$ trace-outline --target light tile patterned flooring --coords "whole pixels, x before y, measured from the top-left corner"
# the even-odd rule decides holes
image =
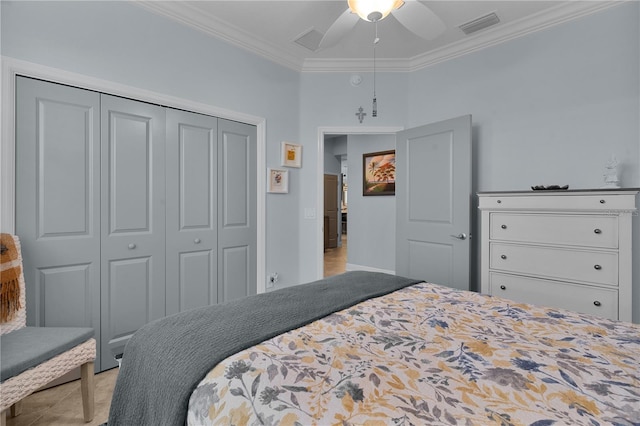
[[[75,381],[64,384],[42,391],[33,394],[23,400],[22,413],[16,417],[7,417],[7,426],[60,426],[83,425],[96,426],[107,422],[111,399],[117,376],[118,368],[95,375],[95,413],[94,420],[89,423],[84,423],[82,409],[82,404],[79,381]],[[327,277],[345,272],[347,257],[347,241],[346,234],[342,234],[342,247],[326,250],[324,254],[324,276]]]

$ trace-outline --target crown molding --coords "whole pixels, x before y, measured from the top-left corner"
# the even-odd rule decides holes
[[[382,72],[411,72],[524,36],[538,31],[635,0],[588,0],[586,1],[568,1],[530,16],[485,30],[464,39],[414,57],[401,59],[376,58],[376,69]],[[196,9],[187,2],[136,0],[136,4],[146,9],[197,29],[280,65],[298,72],[369,72],[372,68],[372,59],[318,58],[309,58],[303,59],[287,53],[281,47],[256,38],[251,34],[216,17]]]
[[[302,71],[302,61],[293,55],[288,54],[281,48],[256,37],[249,33],[220,19],[213,15],[194,8],[188,1],[133,0],[135,4],[155,13],[184,24],[262,57],[294,71]]]
[[[412,58],[409,65],[405,71],[415,71],[442,62],[462,56],[482,49],[496,45],[579,18],[634,0],[621,0],[619,1],[573,1],[560,4],[551,8],[506,24],[482,31],[476,35],[450,44],[446,46]]]

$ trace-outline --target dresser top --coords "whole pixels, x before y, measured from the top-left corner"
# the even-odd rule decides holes
[[[477,195],[482,196],[490,196],[495,195],[502,196],[519,195],[517,196],[526,195],[594,195],[604,195],[625,194],[627,195],[640,193],[640,188],[600,188],[598,189],[578,189],[556,190],[523,190],[519,191],[515,190],[511,191],[485,191],[477,192]]]

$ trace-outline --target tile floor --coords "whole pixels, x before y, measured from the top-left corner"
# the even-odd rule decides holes
[[[81,425],[96,426],[107,422],[111,399],[117,376],[118,368],[110,370],[95,375],[95,413],[94,420],[89,423],[84,423],[82,409],[82,404],[79,380],[67,383],[35,393],[24,399],[22,404],[22,413],[16,417],[7,417],[7,426],[62,426]],[[342,234],[342,246],[334,249],[328,249],[324,254],[324,276],[327,277],[345,272],[347,257],[347,240],[346,235]]]

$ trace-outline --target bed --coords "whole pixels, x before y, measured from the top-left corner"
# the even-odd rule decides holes
[[[421,425],[425,424],[502,425],[640,425],[640,326],[566,311],[521,304],[498,298],[381,273],[349,272],[339,276],[223,304],[185,312],[153,322],[137,331],[126,347],[114,393],[108,425],[246,424],[251,425]]]

